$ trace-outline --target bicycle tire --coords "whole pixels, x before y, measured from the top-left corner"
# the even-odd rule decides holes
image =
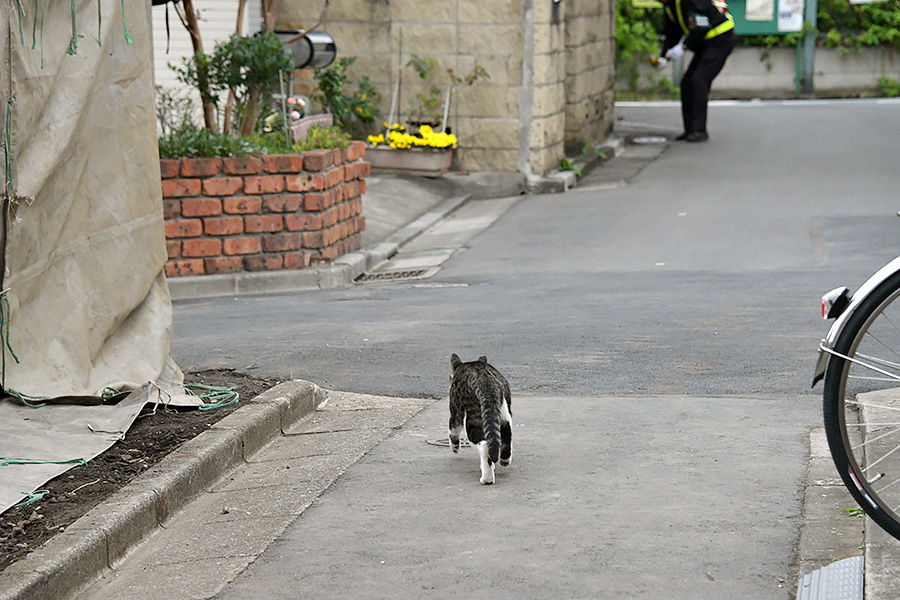
[[[896,273],[875,288],[853,313],[836,341],[826,369],[823,394],[823,412],[826,434],[833,461],[846,487],[868,516],[893,537],[900,539],[900,328],[893,323],[900,323],[900,273]]]

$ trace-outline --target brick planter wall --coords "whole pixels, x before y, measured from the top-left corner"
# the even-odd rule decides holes
[[[166,159],[160,161],[168,258],[165,270],[168,277],[304,268],[315,262],[328,261],[360,248],[361,233],[365,225],[362,209],[362,196],[371,167],[364,161],[365,147],[362,142],[354,142],[345,150],[312,150],[299,155],[278,155],[242,158]]]

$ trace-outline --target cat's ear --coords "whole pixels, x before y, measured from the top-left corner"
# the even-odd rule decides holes
[[[486,356],[480,356],[478,360],[479,362],[486,363],[488,362]]]
[[[453,353],[450,358],[451,368],[452,370],[456,370],[456,369],[461,363],[461,361],[457,354]]]

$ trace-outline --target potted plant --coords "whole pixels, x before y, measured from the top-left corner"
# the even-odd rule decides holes
[[[391,104],[390,119],[391,124],[385,123],[385,133],[368,136],[367,159],[375,169],[432,177],[439,176],[449,170],[457,140],[447,126],[452,92],[457,87],[473,85],[478,79],[489,78],[489,73],[476,63],[471,72],[463,77],[457,76],[451,68],[446,70],[448,83],[445,90],[435,80],[441,69],[436,60],[413,55],[406,66],[413,68],[422,83],[422,89],[415,95],[415,105],[403,113],[406,118],[406,125],[392,122],[399,99],[399,84],[395,89]]]
[[[428,125],[421,125],[414,134],[408,132],[403,125],[396,123],[389,126],[385,123],[388,134],[386,139],[383,133],[376,136],[368,136],[369,147],[366,153],[366,158],[373,168],[382,170],[429,177],[437,177],[448,171],[452,161],[453,151],[458,141],[453,134],[438,132]]]

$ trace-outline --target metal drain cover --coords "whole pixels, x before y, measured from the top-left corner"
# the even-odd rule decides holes
[[[355,279],[356,283],[397,281],[406,280],[423,279],[431,276],[439,270],[436,268],[427,268],[425,269],[413,269],[397,271],[365,273]]]
[[[436,440],[426,440],[426,444],[444,447],[449,447],[449,439],[438,439]],[[460,447],[469,447],[472,445],[466,440],[461,438],[460,443]]]
[[[669,140],[663,136],[649,135],[647,136],[639,136],[632,139],[632,143],[641,145],[654,144],[664,144]]]

